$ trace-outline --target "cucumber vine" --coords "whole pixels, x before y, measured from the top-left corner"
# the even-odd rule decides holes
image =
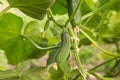
[[[119,31],[120,29],[118,25],[120,24],[119,17],[120,19],[120,1],[114,0],[109,0],[105,1],[97,0],[96,2],[92,0],[37,0],[5,0],[8,2],[9,6],[4,9],[0,12],[0,49],[4,51],[6,56],[8,60],[8,63],[13,65],[17,65],[16,69],[6,71],[0,72],[0,80],[16,79],[23,80],[29,79],[34,80],[31,75],[36,75],[31,73],[30,74],[31,70],[33,70],[41,72],[41,68],[49,72],[49,76],[44,79],[55,80],[88,80],[90,75],[92,75],[98,79],[99,80],[105,80],[107,79],[103,77],[96,74],[95,70],[102,66],[104,66],[109,63],[113,61],[115,61],[114,66],[110,67],[109,71],[105,73],[105,76],[111,77],[115,76],[119,75],[120,71],[116,71],[120,66],[120,47],[119,43],[120,39],[120,33]],[[106,56],[111,58],[102,63],[90,69],[86,70],[85,69],[83,64],[81,60],[81,46],[85,45],[89,46],[92,44]],[[24,68],[18,63],[24,62],[29,59],[33,59],[40,58],[47,54],[48,52],[49,56],[49,57],[47,61],[47,64],[44,69],[44,67],[27,68],[27,70],[19,72],[19,69]],[[36,20],[30,22],[26,25],[24,24],[26,24],[22,18],[12,13],[11,8],[16,8],[27,16],[29,16],[32,20]],[[109,51],[101,47],[99,44],[115,44],[116,48],[116,51]],[[71,65],[77,67],[77,69],[75,69],[71,68],[70,61],[69,63],[71,54],[74,55],[74,60],[76,65]],[[64,19],[62,19],[63,23],[57,19],[58,14],[61,18],[63,14],[64,15],[68,17]],[[0,5],[4,5],[4,4],[1,0],[0,3],[2,3]],[[110,19],[115,19],[112,23]],[[112,72],[117,72],[114,76]],[[49,42],[53,40],[54,39],[55,40],[51,43]],[[8,74],[13,74],[11,75],[5,76]],[[44,24],[41,20],[43,20]],[[115,4],[118,3],[119,5]],[[99,54],[94,54],[97,55]]]

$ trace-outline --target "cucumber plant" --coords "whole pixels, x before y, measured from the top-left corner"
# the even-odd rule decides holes
[[[103,76],[98,76],[95,71],[98,67],[104,66],[104,68],[107,63],[114,61],[114,62],[113,66],[109,68],[108,72],[105,73],[105,76],[109,77],[113,77],[118,76],[120,72],[119,67],[120,69],[120,47],[119,49],[120,43],[120,7],[120,1],[118,0],[95,0],[97,1],[89,0],[6,0],[8,3],[8,6],[0,12],[0,49],[3,50],[7,58],[9,64],[16,65],[17,67],[16,68],[12,70],[4,71],[0,72],[0,80],[40,80],[39,73],[41,74],[44,72],[48,72],[48,77],[44,77],[44,80],[89,80],[89,76],[91,75],[95,76],[98,80],[107,80],[112,78],[101,77]],[[80,50],[82,46],[88,46],[92,44],[93,45],[101,51],[105,55],[110,57],[110,59],[86,71],[81,61],[79,56]],[[45,67],[26,68],[26,70],[24,70],[25,64],[24,67],[21,63],[23,62],[23,65],[27,59],[37,59],[47,55],[48,52],[49,56],[49,57],[47,61],[46,60],[47,64]],[[113,52],[109,50],[106,50],[99,45],[100,44],[115,44],[116,46],[116,50],[117,51]],[[26,18],[22,17],[19,13],[16,13],[12,10],[17,10],[17,11],[31,19],[31,21],[26,24],[25,19]],[[75,69],[71,66],[70,65],[71,56],[75,57],[71,61],[75,61],[77,66],[77,69]],[[0,5],[3,5],[7,4],[3,1],[1,0]],[[59,21],[58,16],[59,14],[59,17],[66,16]],[[51,43],[49,42],[53,40],[53,42]],[[51,37],[52,34],[53,39]],[[31,66],[33,66],[32,64],[31,62]],[[32,71],[34,72],[36,73],[32,73]]]

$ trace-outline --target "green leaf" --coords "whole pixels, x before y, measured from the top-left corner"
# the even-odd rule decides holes
[[[51,7],[54,2],[54,0],[7,0],[9,3],[11,7],[17,8],[21,10],[22,12],[31,17],[41,20],[44,18],[47,13],[49,8]]]
[[[95,9],[94,0],[85,0],[85,2],[89,9],[94,10]]]
[[[0,49],[3,49],[4,50],[8,60],[8,63],[16,65],[17,64],[20,62],[21,62],[27,59],[39,57],[43,56],[45,53],[44,51],[42,52],[38,50],[27,40],[22,36],[21,35],[21,31],[23,24],[23,22],[21,18],[13,14],[9,13],[7,13],[0,17],[0,25],[1,23],[0,28]],[[32,37],[36,39],[31,33],[31,36],[28,36],[31,37],[32,35]],[[32,29],[29,27],[32,31],[34,29]],[[33,26],[34,28],[34,25],[30,25]],[[33,33],[35,33],[34,30]],[[40,53],[42,54],[37,54]],[[27,33],[26,35],[28,35]]]
[[[120,1],[119,0],[115,0],[114,2],[110,7],[110,9],[117,11],[120,11]]]
[[[64,73],[59,66],[56,71],[52,66],[49,70],[50,76],[50,80],[58,80],[63,79]]]
[[[28,70],[24,72],[22,76],[21,75],[22,80],[23,78],[27,78],[23,80],[45,80],[47,75],[46,73],[47,71],[45,67],[35,67],[33,68]]]
[[[58,64],[58,65],[64,73],[66,76],[70,77],[69,74],[71,71],[70,65],[66,62],[64,63]]]
[[[91,41],[87,38],[82,38],[79,43],[79,47],[83,45],[90,45],[91,43]]]
[[[89,19],[85,25],[91,29],[96,30],[97,29],[99,25],[101,20],[101,16],[98,14],[93,15],[90,19]]]
[[[47,39],[42,37],[42,31],[41,33],[42,28],[41,30],[39,23],[36,21],[32,21],[30,22],[29,22],[26,26],[23,34],[28,37],[32,40],[39,45],[43,47],[47,47],[48,45],[48,40]],[[45,55],[47,51],[43,50],[45,51],[41,50],[35,50],[34,53],[31,58],[39,58]]]
[[[20,37],[21,29],[23,24],[22,19],[12,14],[8,13],[9,14],[3,14],[5,15],[1,16],[0,24],[3,24],[1,25],[0,26],[0,48],[6,51],[5,52],[5,53],[8,59],[8,62],[11,63],[16,64],[17,62],[22,61],[23,58],[22,54],[23,56],[22,52],[23,53],[21,50],[22,46],[23,47],[25,46],[21,43],[25,41]],[[19,55],[18,53],[19,51]]]
[[[80,8],[82,15],[84,15],[95,9],[95,5],[93,1],[94,0],[84,0],[81,6],[81,10]]]
[[[107,43],[113,43],[119,41],[120,41],[120,26],[119,28],[120,24],[120,13],[119,12],[114,14],[110,17],[107,27],[103,28],[102,33],[100,34],[103,38],[103,41]]]
[[[40,42],[42,39],[42,33],[41,35],[42,31],[41,33],[42,28],[41,30],[39,23],[36,21],[32,21],[30,22],[26,25],[26,26],[23,34],[31,39],[37,43],[41,43]]]
[[[51,8],[53,14],[56,15],[57,14],[62,15],[66,13],[67,13],[66,4],[66,0],[56,0],[54,4]]]

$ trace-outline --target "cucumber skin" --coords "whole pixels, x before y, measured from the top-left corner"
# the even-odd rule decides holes
[[[68,12],[69,17],[71,17],[75,10],[77,6],[78,2],[78,0],[66,0],[67,4]],[[73,27],[77,27],[75,26],[80,23],[81,14],[80,9],[77,11],[77,13],[73,20],[71,20],[71,23]]]
[[[61,46],[57,51],[56,61],[58,64],[61,63],[65,63],[70,53],[70,36],[67,32],[63,32],[61,35]]]

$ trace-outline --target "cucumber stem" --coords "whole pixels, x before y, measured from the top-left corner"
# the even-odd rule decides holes
[[[79,57],[79,53],[80,49],[78,48],[78,44],[79,40],[73,38],[73,42],[74,46],[75,47],[73,51],[74,51],[74,54],[76,62],[78,66],[79,71],[82,77],[82,80],[86,80],[86,75],[83,69],[81,61]],[[78,34],[77,29],[76,31],[77,27],[75,27],[73,31],[74,33],[74,35],[77,39]]]
[[[31,39],[24,35],[20,35],[32,43],[32,45],[35,45],[33,46],[40,50],[49,50],[59,48],[58,44],[57,46],[55,46],[43,47],[42,47],[37,44]]]
[[[72,28],[68,28],[68,31],[71,36],[71,45],[73,50],[72,50],[74,54],[73,54],[75,58],[76,64],[77,62],[78,69],[80,73],[81,77],[82,75],[82,80],[86,80],[86,75],[83,69],[81,61],[79,57],[79,51],[78,44],[79,40],[75,38],[77,38],[77,33],[78,33],[75,28],[71,29]],[[74,29],[74,30],[73,31],[73,29]]]
[[[105,50],[98,45],[88,34],[81,29],[79,29],[81,33],[87,37],[97,48],[106,54],[113,57],[116,57],[118,55],[115,55],[110,52]],[[83,26],[82,24],[81,26]]]
[[[98,68],[110,62],[119,58],[120,58],[120,56],[116,56],[118,57],[115,57],[104,62],[94,67],[87,72],[89,72],[93,71]]]
[[[55,24],[61,28],[63,28],[63,25],[59,24],[54,18],[51,10],[49,10],[49,13],[51,17],[51,19]]]
[[[83,1],[84,0],[76,0],[79,1],[76,7],[76,8],[73,9],[73,7],[75,7],[73,4],[73,2],[76,2],[73,0],[66,0],[68,8],[68,12],[69,18],[66,22],[65,25],[66,29],[69,23],[69,21],[72,25],[72,28],[68,28],[68,31],[71,36],[71,44],[73,48],[73,51],[74,55],[78,68],[79,71],[82,78],[82,80],[86,80],[86,75],[82,67],[81,61],[79,57],[79,52],[78,43],[79,41],[78,36],[77,25],[76,27],[77,23],[76,25],[77,22],[75,22],[75,19],[74,19],[77,14],[78,11]]]

